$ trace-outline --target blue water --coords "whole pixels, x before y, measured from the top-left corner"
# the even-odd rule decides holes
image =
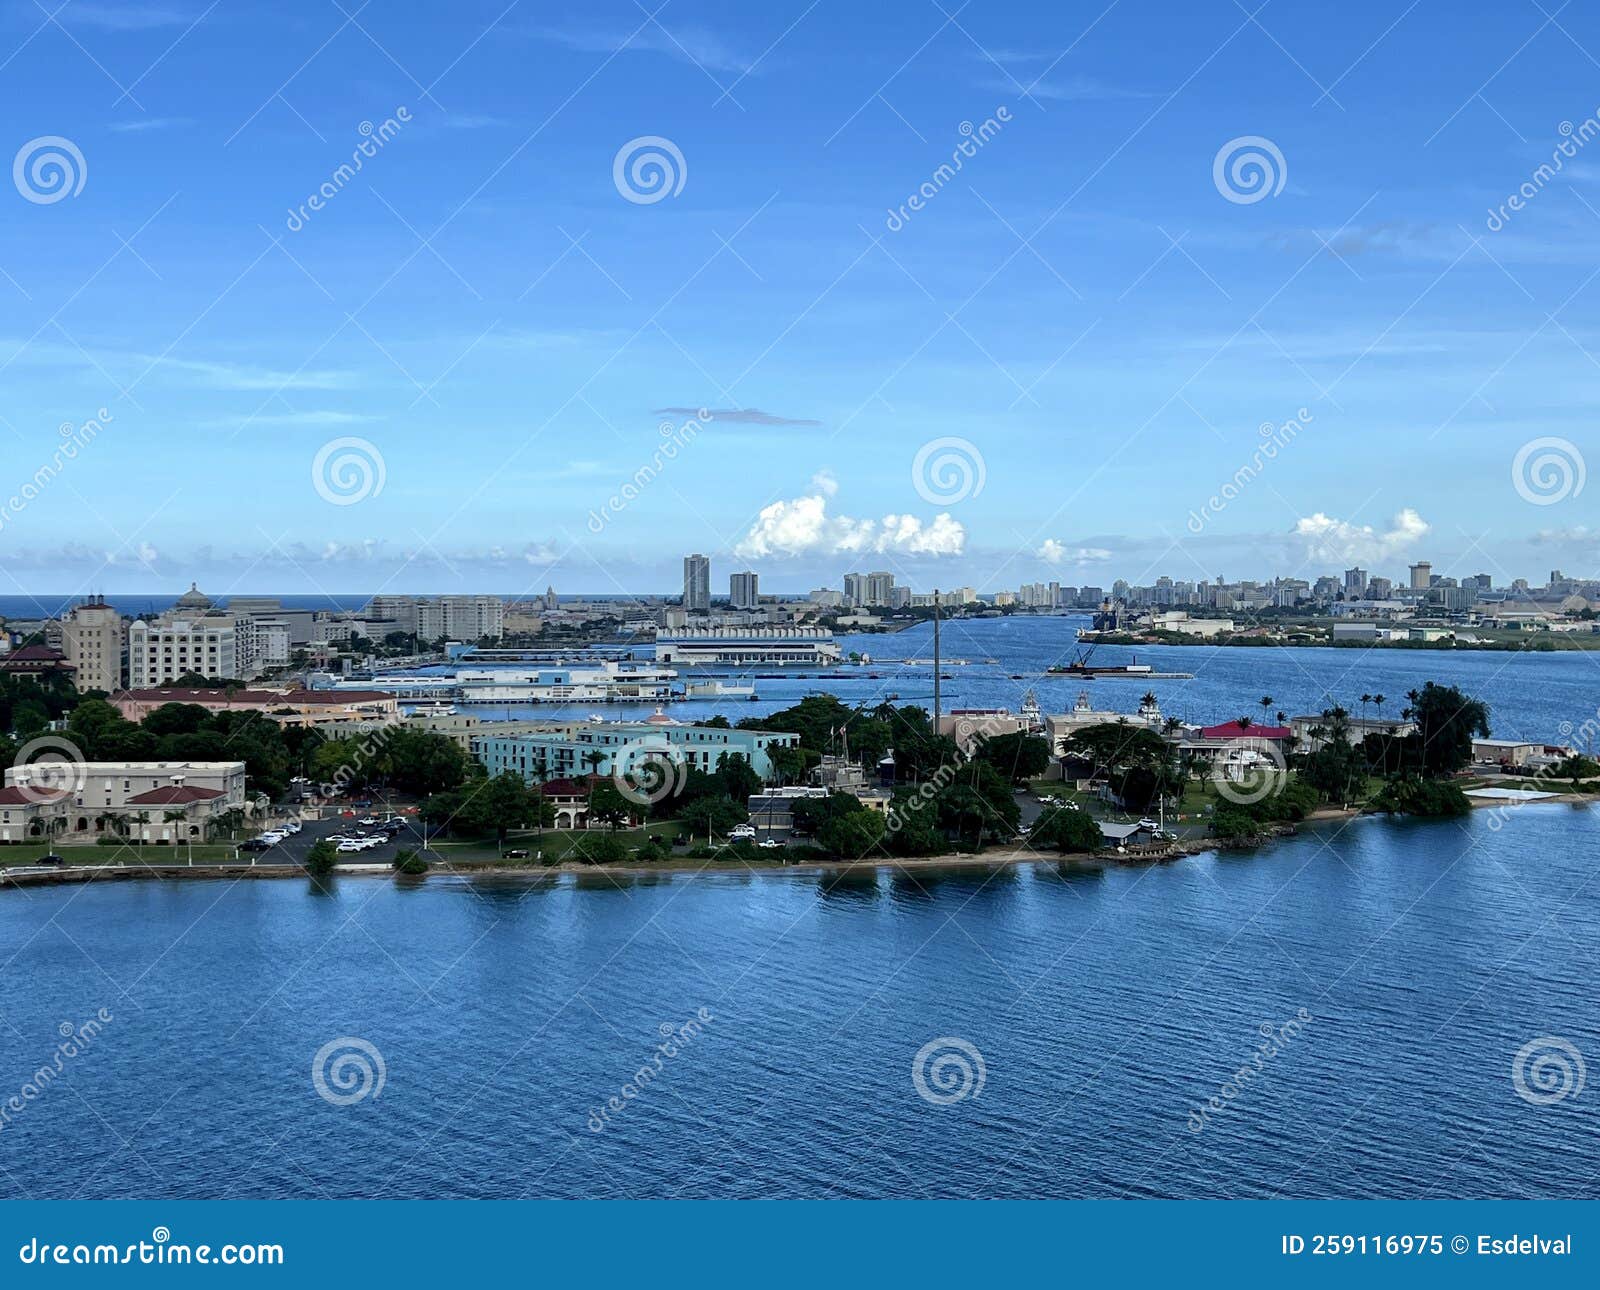
[[[942,631],[943,657],[969,661],[944,667],[942,706],[1019,708],[1028,689],[1034,690],[1045,713],[1068,710],[1083,691],[1096,709],[1133,713],[1146,689],[1155,692],[1165,714],[1200,724],[1214,724],[1247,714],[1259,720],[1263,695],[1289,715],[1317,712],[1338,701],[1356,715],[1379,716],[1379,709],[1359,703],[1362,693],[1385,694],[1383,716],[1398,717],[1407,692],[1430,680],[1455,685],[1488,703],[1495,736],[1569,742],[1600,709],[1600,653],[1407,650],[1390,648],[1138,647],[1099,646],[1093,657],[1095,664],[1148,663],[1157,671],[1192,673],[1192,680],[1094,680],[1044,675],[1050,665],[1071,663],[1077,652],[1076,634],[1089,620],[1078,616],[1016,616],[948,621]],[[685,721],[720,714],[734,721],[790,706],[808,693],[827,691],[850,703],[875,703],[895,694],[900,702],[932,706],[932,667],[903,665],[900,660],[932,658],[932,625],[922,625],[895,634],[840,636],[841,649],[871,655],[870,666],[834,668],[827,676],[753,680],[760,701],[691,701],[669,705],[668,712]],[[467,710],[485,720],[531,716],[642,715],[637,707],[476,705]]]
[[[7,1096],[56,1050],[58,1024],[111,1010],[102,1035],[0,1131],[0,1193],[8,1197],[623,1196],[1594,1196],[1600,1133],[1595,1087],[1545,1106],[1520,1099],[1511,1081],[1514,1056],[1532,1040],[1563,1040],[1600,1063],[1598,811],[1548,805],[1459,823],[1395,825],[1376,818],[1310,832],[1254,853],[1200,856],[1152,868],[1027,867],[828,879],[792,873],[497,881],[340,879],[323,895],[301,880],[68,887],[0,895],[0,1078]],[[374,1044],[386,1067],[381,1096],[335,1107],[314,1091],[312,1057],[331,1039],[348,1036]],[[911,1076],[915,1054],[939,1038],[972,1044],[983,1061],[982,1091],[942,1106],[922,1099]],[[662,1039],[705,1009],[710,1018],[634,1099],[620,1094]],[[1304,1011],[1309,1018],[1234,1098],[1219,1092],[1262,1041]],[[1225,1104],[1195,1133],[1189,1115],[1215,1095]],[[614,1095],[622,1108],[594,1131],[590,1117]]]

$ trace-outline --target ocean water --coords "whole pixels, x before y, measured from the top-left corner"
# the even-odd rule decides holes
[[[1254,852],[1207,854],[1152,868],[1038,865],[821,877],[797,873],[424,881],[360,879],[121,884],[0,892],[0,1104],[32,1081],[35,1091],[0,1121],[0,1193],[8,1197],[1538,1196],[1594,1196],[1600,1120],[1572,1056],[1600,1061],[1598,810],[1535,805],[1447,824],[1365,820],[1314,829]],[[106,1009],[99,1034],[41,1085],[32,1071],[55,1064],[62,1024],[78,1025]],[[355,1065],[317,1067],[317,1054],[334,1041],[373,1074],[364,1097]]]

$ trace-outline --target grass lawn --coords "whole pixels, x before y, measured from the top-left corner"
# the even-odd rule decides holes
[[[527,860],[504,861],[509,864],[524,865],[530,862],[560,863],[585,834],[579,830],[561,830],[547,829],[541,832],[531,830],[513,831],[507,838],[505,850],[521,849],[530,852]],[[503,859],[492,838],[456,839],[429,840],[429,854],[447,862],[478,863],[500,863]],[[659,821],[635,830],[617,830],[615,836],[631,848],[641,846],[647,836],[662,836],[672,843],[683,831],[683,826],[675,821]]]
[[[164,846],[127,844],[112,846],[63,844],[58,841],[54,844],[32,842],[0,845],[0,866],[31,864],[44,855],[53,853],[61,856],[68,866],[117,864],[184,865],[192,858],[195,864],[234,859],[236,848],[231,844],[168,845]]]

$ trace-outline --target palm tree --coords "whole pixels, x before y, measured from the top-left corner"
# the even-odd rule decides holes
[[[1386,696],[1380,693],[1377,693],[1372,696],[1372,701],[1377,710],[1378,715],[1378,719],[1381,723],[1383,715],[1383,706],[1386,701]]]
[[[1366,710],[1368,706],[1372,701],[1372,695],[1368,693],[1363,693],[1360,697],[1359,701],[1362,706],[1362,718],[1364,722],[1366,718]]]
[[[1264,720],[1272,708],[1275,701],[1272,696],[1268,695],[1258,700],[1259,705],[1263,708],[1263,716]]]

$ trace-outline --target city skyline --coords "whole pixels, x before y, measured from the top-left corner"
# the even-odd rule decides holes
[[[1505,583],[1547,567],[1600,568],[1600,534],[1581,511],[1593,337],[1580,315],[1598,269],[1585,234],[1599,200],[1585,49],[1600,45],[1595,16],[1486,12],[1445,30],[1371,4],[1332,15],[1161,6],[1167,45],[1130,6],[1083,18],[1024,3],[956,19],[931,8],[915,36],[869,15],[734,14],[683,4],[654,17],[620,4],[551,26],[491,4],[449,16],[396,11],[378,28],[299,14],[238,46],[239,21],[222,10],[73,5],[54,22],[11,11],[14,188],[0,204],[10,469],[0,486],[0,592],[150,591],[192,578],[232,591],[537,590],[550,581],[614,591],[673,585],[678,548],[757,571],[769,589],[804,590],[856,555],[920,584],[1135,578],[1158,567],[1205,579],[1263,561],[1283,570],[1433,557],[1438,566],[1487,565]],[[1400,74],[1428,90],[1403,103],[1375,92]],[[803,84],[815,110],[797,123],[787,108]],[[225,84],[198,74],[220,55],[235,69]]]

